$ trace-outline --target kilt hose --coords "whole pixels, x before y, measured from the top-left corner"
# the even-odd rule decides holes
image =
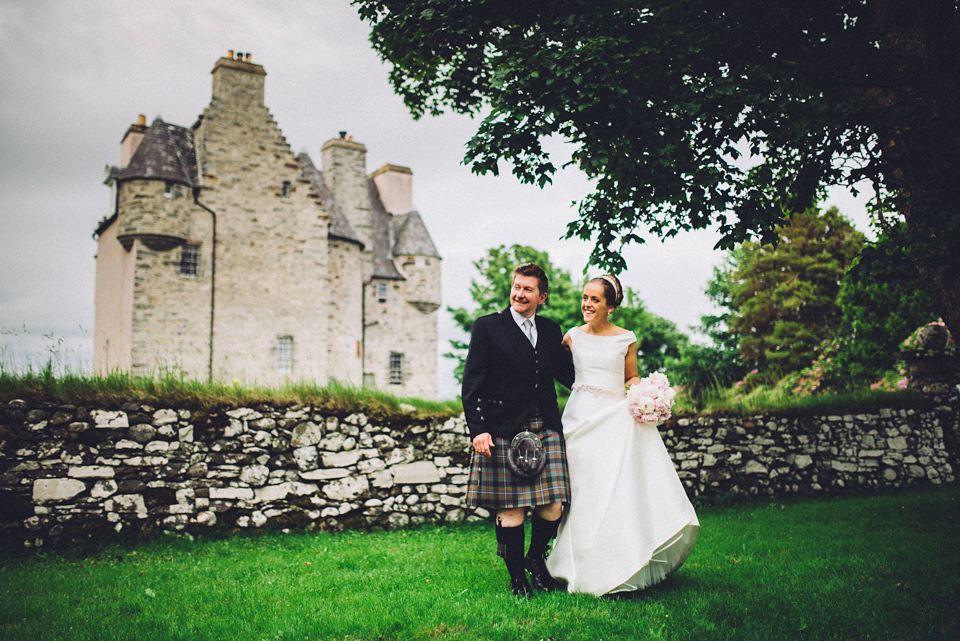
[[[558,502],[569,503],[571,493],[567,463],[562,438],[553,430],[542,431],[544,422],[538,417],[533,417],[520,429],[537,433],[546,449],[547,461],[541,473],[534,478],[520,478],[511,473],[507,460],[507,454],[512,438],[493,437],[494,446],[490,459],[473,450],[466,497],[468,506],[489,508],[499,510],[520,507],[534,507]]]

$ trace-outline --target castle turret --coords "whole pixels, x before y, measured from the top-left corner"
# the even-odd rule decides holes
[[[191,202],[190,191],[196,182],[196,161],[192,132],[182,127],[168,124],[158,117],[146,132],[128,131],[125,141],[132,135],[142,137],[138,144],[131,143],[132,155],[128,164],[116,177],[118,188],[117,214],[118,218],[117,239],[129,251],[135,239],[139,239],[149,248],[162,251],[181,245],[189,238]]]
[[[407,214],[393,217],[393,235],[395,243],[392,249],[392,254],[406,282],[407,302],[422,313],[433,313],[441,306],[441,292],[438,286],[440,275],[440,264],[441,258],[418,212],[412,211]]]

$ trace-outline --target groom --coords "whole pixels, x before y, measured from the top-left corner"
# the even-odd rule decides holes
[[[524,571],[529,569],[535,587],[540,591],[555,589],[557,584],[547,571],[544,561],[550,541],[556,535],[563,504],[570,502],[570,487],[554,378],[569,388],[573,384],[574,372],[571,356],[562,345],[562,332],[558,324],[535,314],[538,308],[547,301],[548,279],[542,268],[529,262],[514,269],[509,307],[501,312],[481,317],[474,322],[463,376],[462,397],[465,415],[474,450],[467,493],[468,505],[496,510],[496,534],[498,553],[505,561],[514,595],[528,597],[532,592]],[[506,461],[512,437],[524,430],[538,434],[547,452],[546,466],[535,478],[524,478],[514,475]],[[530,549],[524,557],[524,521],[527,508],[533,508]]]

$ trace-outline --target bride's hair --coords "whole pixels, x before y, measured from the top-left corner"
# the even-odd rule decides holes
[[[592,283],[598,283],[602,285],[604,292],[604,297],[608,305],[615,308],[619,306],[623,299],[623,293],[621,285],[616,276],[609,274],[604,274],[591,280]]]

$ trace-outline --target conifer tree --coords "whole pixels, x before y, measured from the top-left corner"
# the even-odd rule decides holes
[[[731,284],[731,313],[728,322],[730,331],[738,336],[741,355],[747,364],[776,376],[798,370],[808,365],[817,357],[819,348],[824,341],[833,337],[842,319],[837,297],[844,274],[864,244],[864,236],[833,208],[821,213],[815,209],[791,217],[788,224],[779,229],[779,241],[777,245],[750,242],[743,245],[738,257]]]

